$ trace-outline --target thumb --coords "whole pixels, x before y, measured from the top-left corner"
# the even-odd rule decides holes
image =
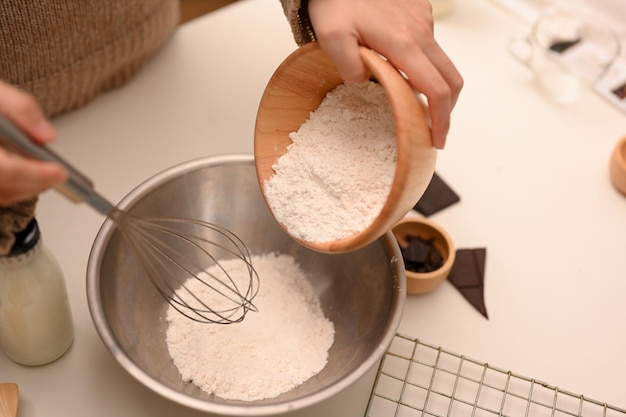
[[[331,41],[325,41],[319,40],[320,46],[330,57],[333,61],[342,79],[347,82],[354,83],[361,83],[367,81],[371,75],[361,59],[359,51],[359,46],[355,38],[343,37],[341,38],[336,38]]]

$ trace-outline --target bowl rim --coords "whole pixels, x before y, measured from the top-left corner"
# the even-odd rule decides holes
[[[110,239],[115,227],[112,221],[107,218],[99,229],[89,254],[86,275],[86,288],[89,311],[95,328],[101,340],[117,362],[133,377],[149,389],[165,398],[184,406],[201,411],[232,416],[263,416],[280,414],[305,408],[329,399],[350,386],[361,378],[380,361],[388,349],[399,326],[406,297],[406,275],[401,261],[402,257],[398,243],[390,230],[380,238],[390,255],[390,263],[395,271],[394,294],[392,300],[390,317],[383,329],[382,336],[379,342],[366,359],[351,372],[329,386],[301,398],[288,400],[280,403],[255,405],[254,402],[246,403],[242,401],[242,405],[221,404],[209,402],[187,395],[164,385],[147,373],[126,355],[107,322],[104,310],[100,302],[100,281],[99,268],[102,262],[103,250]],[[124,197],[116,207],[127,210],[136,201],[160,185],[179,175],[210,166],[237,163],[250,163],[253,168],[254,154],[224,154],[220,155],[202,157],[178,164],[162,171],[142,182]]]
[[[615,145],[611,154],[609,165],[609,172],[611,181],[615,188],[621,193],[626,196],[626,136],[621,137]]]

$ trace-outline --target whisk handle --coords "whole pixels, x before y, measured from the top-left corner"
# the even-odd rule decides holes
[[[64,167],[69,174],[68,179],[65,183],[55,187],[59,192],[69,199],[75,202],[85,202],[101,213],[107,215],[114,207],[102,197],[96,193],[90,180],[49,148],[34,141],[20,129],[2,115],[0,115],[0,144],[8,150],[25,157],[32,158],[42,161],[58,163]]]

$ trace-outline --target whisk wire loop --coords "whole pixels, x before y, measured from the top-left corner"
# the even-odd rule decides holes
[[[227,229],[202,220],[169,217],[147,218],[139,218],[121,211],[110,216],[140,261],[158,291],[172,307],[185,316],[194,321],[209,323],[229,324],[242,321],[249,311],[259,311],[252,302],[258,291],[259,278],[251,262],[251,255],[247,247],[239,237]],[[236,280],[223,265],[224,259],[232,259],[240,261],[238,267],[244,268],[247,280]],[[202,287],[210,289],[210,304],[204,297],[198,296],[198,292],[203,292]],[[216,257],[214,251],[224,256]],[[187,231],[191,227],[195,232]]]

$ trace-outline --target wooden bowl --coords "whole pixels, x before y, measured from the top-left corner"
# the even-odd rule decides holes
[[[615,188],[625,196],[626,196],[626,135],[617,143],[611,156],[609,169],[611,181]]]
[[[13,383],[0,383],[0,416],[13,417],[17,416],[19,397],[19,389],[17,384]]]
[[[441,226],[427,219],[407,217],[401,221],[394,227],[392,231],[401,248],[406,247],[408,243],[407,236],[412,236],[419,237],[423,239],[434,239],[433,245],[441,254],[444,261],[442,266],[436,270],[424,273],[420,273],[406,270],[407,288],[407,294],[415,295],[428,293],[437,288],[441,283],[447,279],[454,263],[456,253],[453,241],[449,235]]]
[[[390,192],[380,213],[370,226],[358,233],[338,240],[322,242],[310,242],[293,237],[301,244],[317,251],[329,253],[337,253],[353,251],[371,243],[388,231],[412,209],[426,189],[434,172],[437,152],[432,143],[428,117],[425,107],[406,79],[386,60],[372,50],[360,47],[360,57],[375,79],[382,85],[393,112],[397,146],[397,164]],[[278,158],[284,154],[291,141],[289,134],[298,130],[302,124],[320,104],[327,93],[343,82],[332,60],[316,43],[312,42],[297,49],[282,62],[269,81],[260,102],[256,120],[254,142],[255,162],[258,180],[262,191],[265,183],[274,173],[272,167]],[[286,227],[281,224],[284,230],[289,233]]]

